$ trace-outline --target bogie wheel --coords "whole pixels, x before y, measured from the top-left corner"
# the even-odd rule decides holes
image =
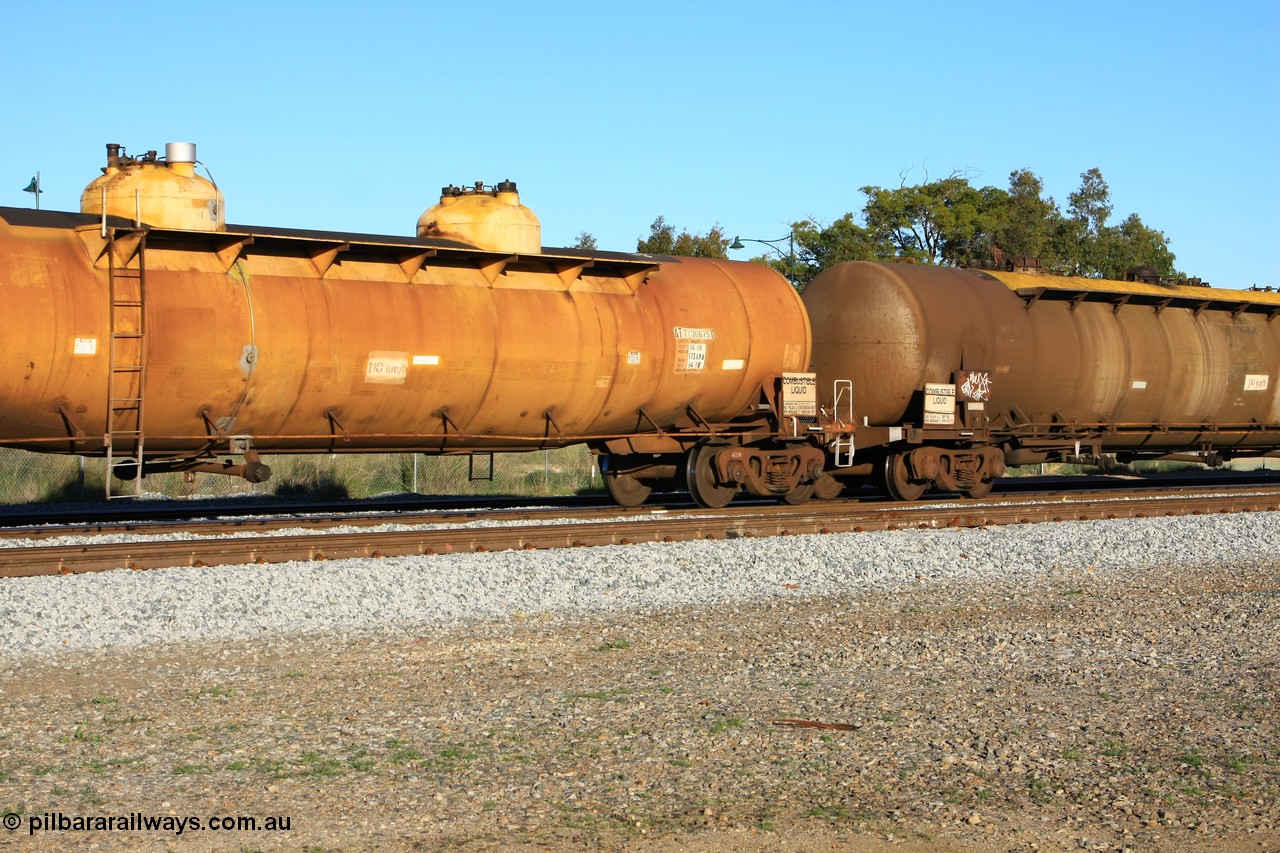
[[[906,461],[905,454],[898,453],[887,456],[883,464],[883,477],[885,488],[893,499],[903,501],[913,501],[919,499],[929,487],[929,481],[915,481],[910,479]]]
[[[788,505],[797,506],[802,504],[808,501],[815,491],[815,484],[810,483],[799,485],[787,493],[781,496],[781,500]]]
[[[727,505],[737,493],[737,484],[719,485],[716,481],[716,476],[712,463],[712,459],[719,447],[711,445],[699,444],[689,451],[685,465],[686,483],[690,496],[697,505],[708,508],[721,508]]]
[[[631,475],[613,472],[611,457],[601,455],[600,466],[605,490],[616,503],[624,507],[636,507],[642,505],[648,498],[652,492],[652,488]]]
[[[820,500],[831,500],[839,496],[845,487],[844,483],[829,474],[825,473],[814,483],[814,496]]]

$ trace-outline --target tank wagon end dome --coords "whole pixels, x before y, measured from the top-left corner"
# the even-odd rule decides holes
[[[195,169],[197,162],[195,143],[167,143],[164,158],[153,149],[140,156],[129,156],[121,144],[107,143],[107,164],[102,170],[103,174],[88,184],[81,196],[81,212],[97,216],[116,216],[155,227],[199,231],[224,231],[226,222],[224,197],[212,180],[197,175]]]
[[[520,202],[516,184],[508,179],[487,188],[481,181],[464,188],[451,185],[442,188],[440,201],[422,214],[417,223],[417,237],[446,239],[465,243],[481,249],[526,254],[541,253],[541,227],[539,219],[532,210]]]

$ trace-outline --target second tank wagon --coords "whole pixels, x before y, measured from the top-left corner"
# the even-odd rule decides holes
[[[1277,387],[1280,346],[1280,295],[1138,280],[1121,282],[1034,274],[1035,267],[998,271],[855,262],[836,266],[819,275],[803,294],[814,332],[813,372],[852,380],[850,416],[857,428],[857,441],[893,494],[911,498],[930,486],[981,494],[1006,465],[1069,460],[1104,465],[1112,460],[1177,456],[1216,465],[1233,456],[1269,452],[1280,444],[1280,392]]]

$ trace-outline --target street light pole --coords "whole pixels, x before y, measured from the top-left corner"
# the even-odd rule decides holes
[[[25,187],[23,192],[30,192],[35,194],[35,206],[38,211],[40,208],[40,195],[43,191],[40,187],[40,174],[38,170],[26,189]]]
[[[740,250],[746,248],[744,242],[753,242],[767,245],[781,256],[784,252],[778,244],[785,241],[789,244],[785,254],[788,260],[787,267],[787,277],[792,286],[796,287],[795,269],[794,228],[785,237],[769,240],[750,238],[742,238],[737,235],[727,249],[732,250]]]

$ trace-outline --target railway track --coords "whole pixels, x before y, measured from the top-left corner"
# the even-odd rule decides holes
[[[76,544],[34,544],[0,549],[0,578],[111,570],[307,561],[631,544],[640,542],[726,539],[916,528],[956,528],[1051,522],[1280,510],[1280,485],[1247,488],[1225,487],[1199,489],[1082,491],[1039,496],[1007,495],[978,502],[941,500],[915,503],[842,501],[814,502],[799,507],[771,504],[734,506],[721,510],[658,508],[623,511],[614,507],[573,510],[516,511],[506,514],[468,512],[404,515],[389,518],[350,517],[254,519],[229,522],[129,525],[126,533],[156,536],[187,534],[183,539],[112,538]],[[21,535],[22,530],[8,530],[6,536]],[[311,532],[297,533],[299,527],[311,527]],[[392,529],[373,528],[393,523]]]

